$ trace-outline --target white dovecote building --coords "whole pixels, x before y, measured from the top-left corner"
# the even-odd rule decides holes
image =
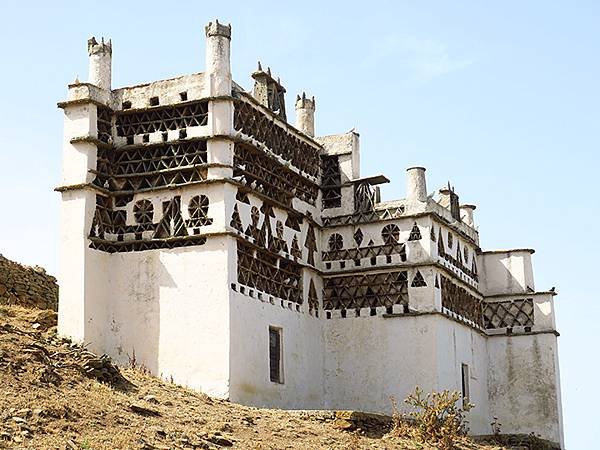
[[[471,433],[488,434],[494,416],[502,425],[502,433],[533,433],[562,446],[562,419],[553,292],[535,290],[530,249],[485,251],[480,248],[471,205],[461,205],[453,188],[441,189],[435,199],[427,194],[424,168],[408,168],[406,199],[381,202],[377,185],[388,181],[384,176],[360,177],[359,136],[355,133],[315,136],[315,100],[304,95],[296,99],[296,125],[287,122],[284,89],[278,78],[258,65],[251,93],[232,81],[230,66],[231,27],[213,21],[206,28],[206,71],[126,88],[111,87],[112,44],[89,39],[90,80],[69,85],[68,99],[59,104],[65,114],[61,214],[61,254],[59,332],[125,363],[132,358],[155,374],[217,397],[249,405],[296,409],[349,409],[390,413],[390,395],[402,400],[417,384],[427,391],[447,389],[462,391],[476,406],[469,414]]]

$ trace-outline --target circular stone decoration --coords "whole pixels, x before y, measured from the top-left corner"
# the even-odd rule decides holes
[[[333,233],[329,238],[329,249],[332,250],[339,250],[343,248],[343,239],[341,235],[336,233]]]
[[[382,230],[381,235],[385,244],[393,244],[397,243],[399,239],[400,233],[399,227],[395,224],[387,224]]]
[[[138,224],[145,224],[153,222],[153,206],[151,200],[141,200],[136,202],[134,206],[133,211],[135,219]]]
[[[203,195],[198,195],[200,196],[195,196],[190,200],[188,208],[190,219],[199,219],[207,217],[209,205],[209,200],[207,196]]]

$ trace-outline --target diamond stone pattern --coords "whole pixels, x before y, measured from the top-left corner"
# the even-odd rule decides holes
[[[484,316],[485,328],[489,329],[496,328],[510,328],[518,326],[533,326],[534,322],[533,303],[533,299],[521,299],[503,302],[486,303],[484,307]]]

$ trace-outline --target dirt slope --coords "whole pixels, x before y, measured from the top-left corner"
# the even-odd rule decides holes
[[[433,448],[386,434],[389,430],[382,423],[361,422],[363,430],[343,431],[355,422],[336,418],[335,413],[308,413],[250,408],[215,399],[160,380],[137,368],[115,368],[107,358],[100,358],[55,335],[55,312],[21,308],[17,306],[0,306],[0,448],[45,449],[214,449],[223,448],[258,449],[422,449]],[[465,440],[460,449],[497,449],[501,447],[481,446]]]

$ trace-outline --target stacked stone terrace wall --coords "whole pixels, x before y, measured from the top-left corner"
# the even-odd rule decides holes
[[[38,266],[34,267],[23,266],[0,255],[0,304],[16,304],[29,307],[35,307],[43,309],[51,309],[56,311],[58,308],[58,286],[56,278],[46,273],[44,269]]]

